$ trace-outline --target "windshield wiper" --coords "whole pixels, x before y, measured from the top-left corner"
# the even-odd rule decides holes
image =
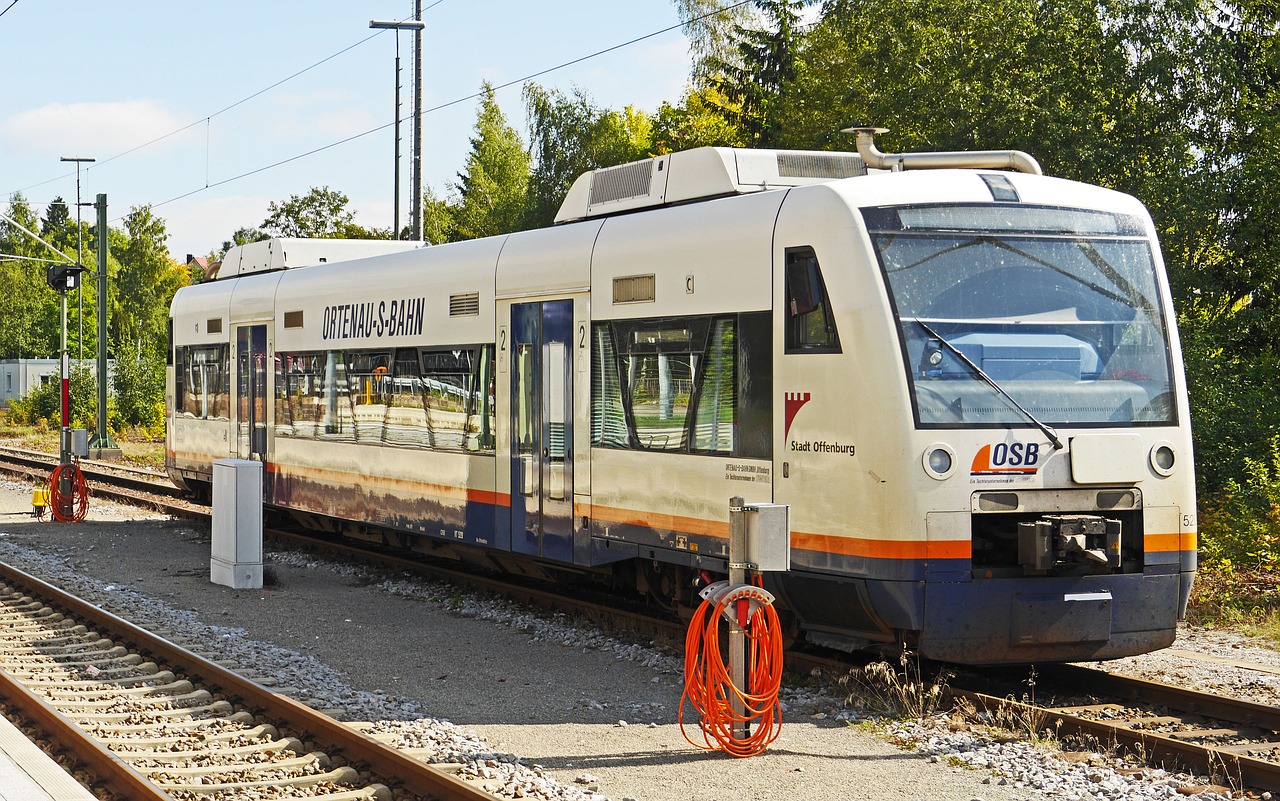
[[[1007,391],[993,379],[979,366],[965,355],[960,349],[938,333],[927,324],[918,318],[904,318],[916,323],[930,336],[935,339],[946,348],[986,383],[1003,397],[1045,435],[1056,450],[1061,450],[1063,446],[1056,430],[1038,419],[1034,414],[1024,407]]]

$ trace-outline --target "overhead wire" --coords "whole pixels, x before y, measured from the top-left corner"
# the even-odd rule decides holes
[[[151,204],[153,209],[184,199],[209,189],[239,180],[345,144],[389,128],[411,118],[411,114],[407,117],[401,118],[307,151],[189,191],[160,202]],[[742,0],[724,8],[632,39],[542,70],[493,86],[494,91],[511,87],[630,46],[686,26],[689,22],[693,22],[746,5],[754,0]],[[481,97],[483,92],[475,92],[423,110],[419,114],[423,116]],[[436,6],[444,0],[437,0]]]
[[[206,173],[205,185],[149,205],[154,209],[182,200],[210,189],[225,185],[340,146],[384,130],[412,118],[411,114],[401,118],[344,138],[235,175],[218,181],[210,182]],[[749,4],[752,0],[741,0],[731,5],[570,60],[494,86],[494,91],[508,88],[634,45],[721,13],[727,12]],[[386,31],[381,30],[219,110],[168,133],[115,155],[98,161],[95,168],[133,153],[176,135],[225,113],[367,42]],[[437,112],[480,97],[484,93],[477,91],[420,111],[420,117]],[[67,177],[63,175],[15,191],[24,191]],[[424,8],[424,12],[441,4],[445,0],[438,0]]]
[[[212,113],[199,118],[190,123],[104,159],[98,160],[94,167],[99,167],[175,136],[201,124],[208,124],[211,120],[236,108],[364,44],[374,38],[383,34],[385,30],[380,30],[362,39],[311,64]],[[13,191],[22,192],[65,178],[75,173],[68,173]],[[439,4],[445,0],[437,0],[427,10]],[[19,0],[14,0],[10,7]]]
[[[2,11],[0,11],[0,17],[2,17],[11,9],[17,4],[18,0],[14,0]]]

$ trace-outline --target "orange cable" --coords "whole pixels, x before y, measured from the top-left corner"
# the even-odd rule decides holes
[[[746,628],[748,684],[754,691],[749,693],[735,686],[720,647],[721,622],[728,624],[722,613],[730,600],[727,593],[717,605],[705,599],[691,621],[686,640],[685,665],[685,686],[679,710],[679,723],[686,740],[696,747],[711,750],[721,750],[735,757],[749,757],[760,753],[779,736],[781,725],[781,707],[778,695],[782,679],[783,645],[780,626],[776,612],[771,605],[763,605],[753,614]],[[704,743],[698,743],[686,732],[683,717],[686,699],[699,712]],[[733,733],[736,724],[745,724],[749,734],[743,739],[734,738]],[[734,698],[740,699],[744,714],[739,715],[732,710]]]
[[[54,520],[61,522],[79,522],[87,515],[88,499],[87,482],[77,464],[69,463],[56,466],[49,478],[50,511]],[[61,489],[63,469],[70,469],[71,498],[64,498]],[[63,513],[64,504],[71,510],[69,515]]]

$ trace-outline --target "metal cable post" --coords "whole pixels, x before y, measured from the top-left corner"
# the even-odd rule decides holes
[[[729,502],[729,585],[735,586],[747,583],[744,564],[746,557],[746,513],[743,497],[733,496]],[[746,685],[746,664],[745,631],[735,615],[731,617],[728,637],[731,682],[743,693],[751,691]],[[729,697],[733,715],[732,736],[734,740],[746,740],[750,733],[744,701],[736,692]]]

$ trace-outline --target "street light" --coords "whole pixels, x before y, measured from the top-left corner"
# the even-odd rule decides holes
[[[392,236],[396,239],[400,239],[400,188],[399,181],[400,159],[400,57],[399,30],[415,30],[415,80],[413,166],[411,182],[413,191],[411,206],[413,221],[411,228],[411,239],[417,240],[421,239],[421,128],[421,45],[421,32],[425,25],[420,19],[395,21],[371,20],[368,27],[376,29],[391,29],[396,31],[396,51],[394,81],[394,121],[394,192]],[[418,14],[420,18],[420,1]]]
[[[82,231],[80,207],[91,204],[81,204],[81,193],[80,172],[82,163],[93,163],[97,159],[86,157],[61,157],[60,162],[76,162],[77,238],[78,249],[77,265],[83,267]],[[82,363],[84,358],[83,349],[83,313],[82,288],[77,286],[78,320],[79,362]]]

